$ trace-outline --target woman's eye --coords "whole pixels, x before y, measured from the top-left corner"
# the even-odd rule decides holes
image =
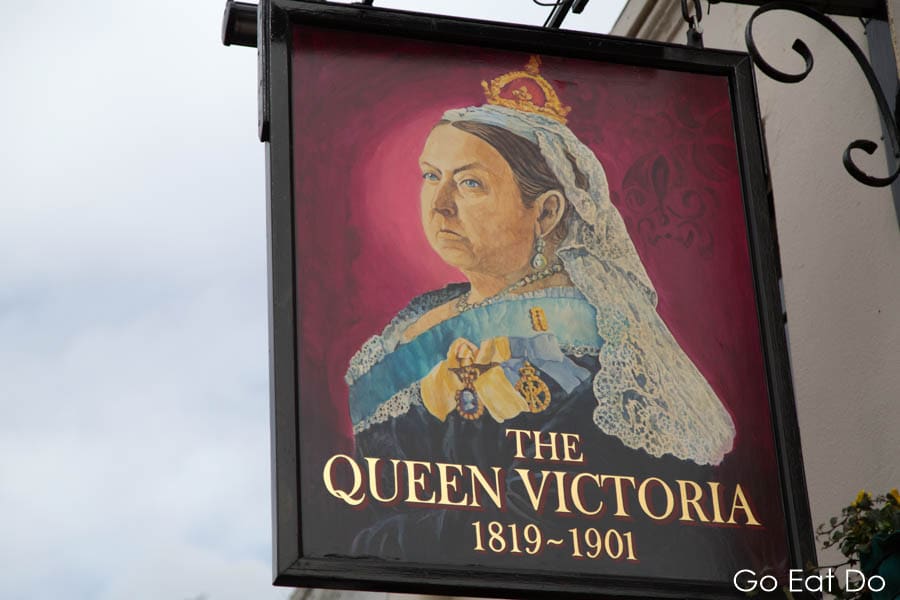
[[[431,172],[427,172],[423,173],[422,178],[427,181],[435,182],[439,181],[439,178],[435,173]]]
[[[477,180],[469,178],[460,181],[459,185],[462,187],[471,189],[480,188],[482,184]]]

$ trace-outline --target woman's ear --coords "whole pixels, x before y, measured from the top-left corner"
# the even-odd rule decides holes
[[[566,202],[565,196],[558,190],[553,189],[545,192],[536,198],[535,204],[538,208],[538,221],[537,221],[541,236],[545,237],[551,233],[559,224],[565,214]]]

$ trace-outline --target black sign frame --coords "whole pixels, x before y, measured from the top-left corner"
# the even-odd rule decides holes
[[[272,447],[273,565],[275,585],[494,597],[543,597],[549,594],[571,597],[733,598],[744,597],[732,585],[565,574],[531,574],[495,568],[466,569],[448,566],[405,564],[370,558],[320,558],[305,556],[301,542],[303,519],[300,508],[299,411],[297,355],[300,341],[296,332],[294,196],[291,102],[291,25],[296,24],[554,55],[724,76],[729,79],[752,263],[773,421],[783,504],[785,508],[792,566],[797,569],[816,560],[779,290],[779,260],[751,59],[744,53],[693,49],[689,47],[590,34],[392,11],[370,7],[287,0],[269,0],[260,5],[260,127],[266,138],[269,287],[270,393]]]

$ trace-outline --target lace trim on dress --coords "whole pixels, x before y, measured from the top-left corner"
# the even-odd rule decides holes
[[[351,360],[347,371],[344,378],[348,386],[352,385],[375,365],[383,359],[386,354],[381,336],[376,335],[368,339],[354,355]]]
[[[356,435],[368,429],[372,426],[406,414],[413,405],[422,405],[420,382],[417,382],[398,392],[389,399],[380,405],[372,415],[362,420],[353,427],[353,433]]]
[[[600,347],[592,345],[561,344],[560,349],[563,354],[574,356],[580,358],[586,356],[598,356],[600,351]]]

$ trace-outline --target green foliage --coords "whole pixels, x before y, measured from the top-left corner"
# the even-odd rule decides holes
[[[827,524],[823,523],[817,529],[817,537],[825,549],[836,546],[848,560],[828,567],[818,566],[814,570],[845,566],[854,567],[871,551],[873,538],[878,535],[888,535],[893,532],[900,531],[900,493],[896,488],[887,493],[874,498],[864,490],[860,491],[854,502],[842,510],[840,517],[832,517]],[[842,600],[862,600],[869,597],[868,592],[848,592],[838,585],[836,589],[832,588],[832,595]]]

